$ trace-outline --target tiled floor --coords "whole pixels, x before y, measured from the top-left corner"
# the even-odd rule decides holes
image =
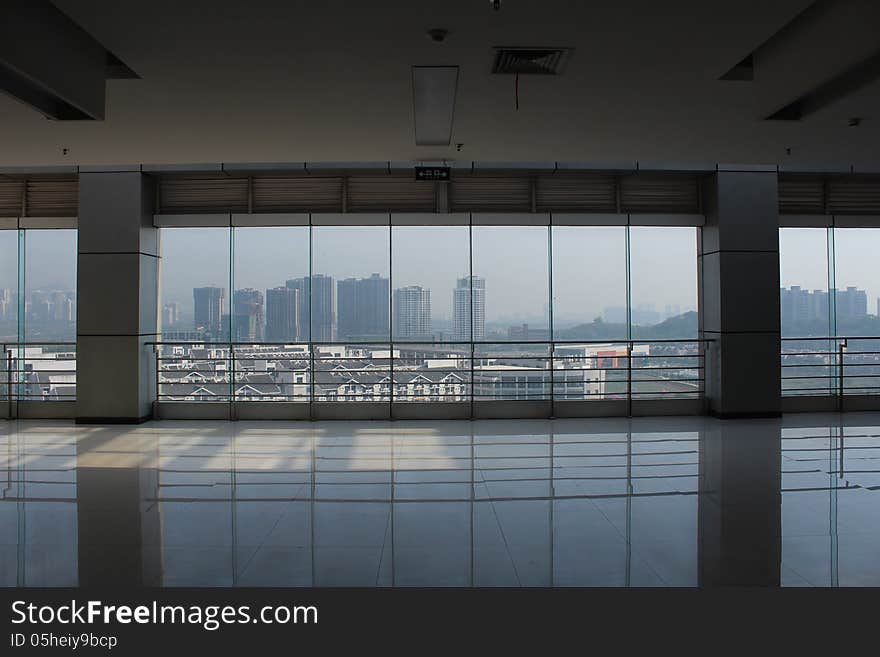
[[[137,426],[87,426],[45,421],[0,421],[0,586],[70,586],[94,584],[188,586],[684,586],[731,584],[846,586],[880,583],[880,414],[812,415],[773,420],[723,421],[706,418],[654,418],[591,420],[440,422],[158,422]]]

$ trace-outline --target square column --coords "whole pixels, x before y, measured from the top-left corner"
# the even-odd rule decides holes
[[[108,171],[80,171],[79,185],[78,292],[77,328],[77,422],[134,423],[150,419],[156,394],[154,354],[149,343],[157,338],[158,230],[153,226],[154,180],[133,168]]]
[[[706,223],[702,231],[699,259],[700,276],[701,330],[703,337],[710,339],[706,354],[706,394],[710,414],[722,417],[777,417],[781,411],[779,256],[777,174],[775,167],[744,167],[727,170],[721,169],[704,183],[704,209]]]

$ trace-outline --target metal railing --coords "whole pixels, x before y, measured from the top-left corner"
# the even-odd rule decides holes
[[[8,404],[9,417],[12,417],[12,403],[20,401],[72,401],[76,399],[76,342],[16,342],[1,344],[4,363],[0,369],[0,399]]]
[[[310,403],[319,402],[378,402],[383,403],[430,402],[620,400],[684,398],[701,400],[704,391],[705,349],[707,339],[615,340],[484,342],[322,342],[300,343],[260,342],[154,342],[157,398],[159,402],[225,402],[270,401]]]
[[[880,336],[833,336],[829,337],[803,337],[782,339],[781,367],[783,396],[837,396],[841,402],[846,395],[880,395]]]

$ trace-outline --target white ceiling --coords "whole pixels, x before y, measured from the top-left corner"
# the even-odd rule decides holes
[[[878,167],[878,82],[796,124],[760,120],[799,93],[823,81],[798,67],[799,58],[788,51],[797,84],[782,97],[773,79],[726,83],[717,79],[809,4],[811,0],[620,0],[600,2],[577,0],[503,0],[501,12],[492,12],[487,0],[416,1],[282,0],[54,0],[58,5],[143,78],[108,81],[107,118],[102,122],[52,122],[7,96],[0,95],[0,165],[420,160],[633,162],[681,165],[711,162]],[[413,133],[411,65],[459,65],[461,70],[453,136],[464,147],[416,147]],[[521,77],[519,111],[514,110],[514,78],[489,76],[493,45],[576,47],[562,77]],[[804,67],[818,66],[816,76],[826,75],[830,53],[839,53],[830,66],[847,66],[845,45],[802,43]],[[434,26],[451,30],[447,43],[433,44],[424,33]],[[865,118],[860,128],[846,127],[850,115]],[[829,51],[815,58],[818,44]]]

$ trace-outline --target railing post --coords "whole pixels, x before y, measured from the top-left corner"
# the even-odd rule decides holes
[[[3,347],[6,358],[7,388],[7,400],[8,412],[7,419],[12,419],[12,411],[13,407],[12,400],[12,391],[13,387],[12,380],[12,350],[7,347],[9,346],[4,344]]]
[[[229,346],[229,350],[231,373],[231,381],[229,393],[229,420],[236,420],[235,407],[236,371],[235,356],[235,352],[233,344],[230,341]]]
[[[475,354],[475,345],[472,339],[470,345],[470,419],[474,420],[475,402],[475,366],[474,362]]]
[[[550,403],[550,414],[551,418],[555,418],[555,360],[555,342],[551,341],[549,344],[549,363]],[[567,386],[565,382],[563,385],[564,397]],[[563,382],[567,381],[564,374],[563,376]]]
[[[847,339],[843,338],[838,344],[838,412],[842,412],[844,407],[844,361],[845,351],[847,347]]]
[[[160,369],[161,365],[160,356],[160,345],[153,343],[153,349],[155,356],[155,370],[156,368],[155,383],[156,387],[155,392],[156,395],[153,412],[156,419],[160,419]]]
[[[314,359],[315,346],[313,343],[309,343],[309,369],[308,373],[309,383],[309,416],[310,420],[314,420],[315,388],[315,357]]]
[[[632,364],[633,342],[631,340],[627,342],[627,417],[632,417],[632,412],[633,399],[632,390]]]

